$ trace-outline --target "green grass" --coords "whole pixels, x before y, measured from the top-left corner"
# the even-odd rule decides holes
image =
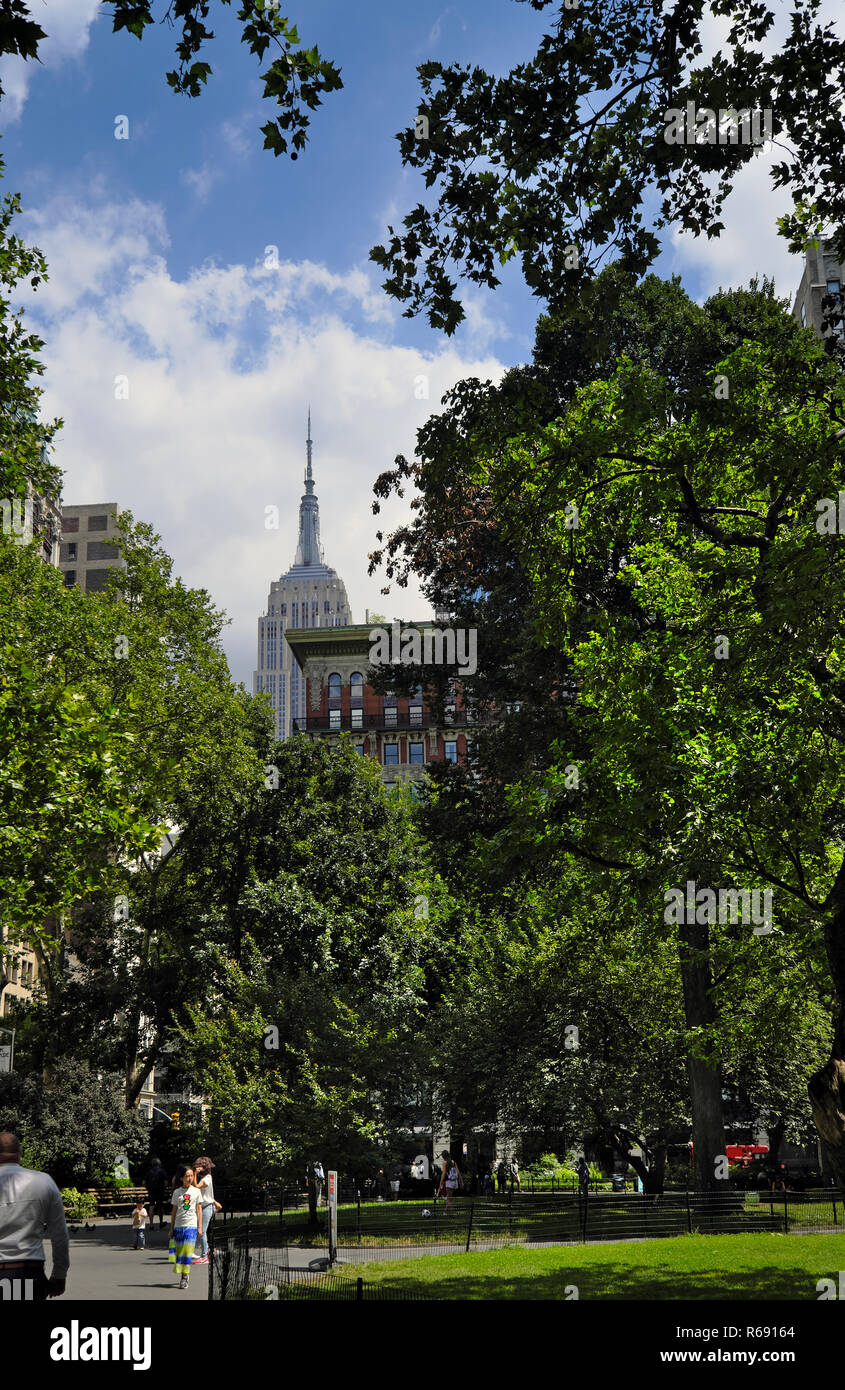
[[[432,1209],[432,1202],[405,1201],[361,1203],[359,1243],[356,1204],[347,1203],[339,1205],[339,1246],[430,1245],[437,1237],[464,1242],[471,1198],[458,1200],[454,1214],[447,1217],[439,1203],[436,1217],[422,1218],[423,1208]],[[507,1203],[482,1204],[488,1215],[479,1217],[473,1229],[475,1240],[506,1237],[513,1243],[535,1240],[580,1240],[580,1210],[567,1204],[545,1212],[535,1210],[530,1200],[523,1205],[515,1196],[510,1227]],[[687,1217],[683,1204],[672,1210],[635,1207],[623,1198],[618,1204],[609,1200],[589,1209],[588,1237],[622,1238],[647,1235],[659,1220],[665,1237],[686,1233]],[[287,1212],[284,1218],[289,1245],[317,1248],[327,1247],[328,1217],[326,1208],[320,1208],[318,1229],[309,1226],[307,1211]],[[801,1204],[796,1196],[788,1205],[790,1233],[832,1224],[834,1216],[833,1202],[818,1204]],[[775,1202],[771,1208],[763,1193],[758,1203],[746,1194],[738,1193],[737,1198],[745,1210],[741,1217],[750,1227],[783,1221],[783,1204]],[[250,1221],[254,1227],[278,1222],[278,1214],[253,1216]],[[835,1208],[839,1222],[844,1220],[841,1199]],[[614,1217],[621,1218],[618,1230],[610,1228]],[[698,1217],[703,1233],[707,1234],[703,1217]],[[234,1225],[240,1225],[245,1218],[235,1217]]]
[[[816,1281],[824,1276],[836,1279],[839,1270],[845,1268],[845,1235],[783,1235],[754,1233],[750,1235],[686,1236],[629,1243],[535,1249],[509,1248],[496,1251],[424,1257],[346,1267],[340,1277],[359,1274],[367,1284],[443,1300],[564,1300],[568,1286],[577,1286],[579,1299],[658,1300],[688,1299],[705,1300],[745,1299],[818,1300]]]

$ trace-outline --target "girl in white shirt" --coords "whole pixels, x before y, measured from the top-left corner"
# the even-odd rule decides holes
[[[202,1194],[194,1182],[194,1169],[186,1165],[176,1171],[179,1185],[173,1192],[170,1230],[169,1259],[180,1278],[180,1289],[188,1288],[190,1269],[198,1236],[202,1231]]]
[[[216,1212],[222,1209],[221,1204],[215,1200],[213,1186],[212,1171],[215,1166],[210,1158],[202,1156],[195,1161],[194,1170],[196,1183],[201,1192],[202,1219],[201,1232],[198,1239],[198,1254],[194,1256],[193,1263],[208,1263],[208,1247],[207,1240],[211,1223]]]

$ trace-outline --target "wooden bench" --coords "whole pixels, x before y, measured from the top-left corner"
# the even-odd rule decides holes
[[[119,1188],[96,1188],[88,1190],[88,1194],[96,1198],[98,1216],[106,1219],[122,1216],[130,1216],[135,1208],[139,1199],[143,1201],[149,1212],[149,1200],[146,1187],[142,1186],[132,1187],[127,1186]]]

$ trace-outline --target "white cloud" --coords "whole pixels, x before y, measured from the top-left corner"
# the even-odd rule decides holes
[[[27,309],[47,342],[44,413],[65,418],[57,449],[67,503],[115,500],[157,528],[184,581],[207,590],[233,621],[224,638],[234,676],[251,686],[257,618],[264,608],[270,583],[293,562],[304,462],[305,406],[312,403],[315,473],[326,557],[345,580],[355,618],[363,620],[365,608],[425,616],[429,610],[415,587],[381,596],[382,575],[367,579],[367,558],[379,527],[387,530],[407,516],[409,498],[392,501],[378,518],[372,516],[372,483],[400,452],[412,455],[416,432],[448,388],[463,376],[499,379],[503,365],[474,347],[443,342],[429,353],[391,343],[390,316],[366,271],[355,267],[340,276],[313,262],[247,266],[205,263],[178,280],[167,267],[167,229],[158,206],[135,201],[118,205],[88,189],[75,201],[62,197],[26,216],[26,237],[43,246],[51,276]],[[265,506],[279,506],[280,530],[264,530]],[[129,378],[129,400],[114,400],[115,376]],[[485,317],[478,311],[479,335],[485,337]]]
[[[42,27],[48,37],[39,44],[38,58],[41,62],[27,61],[12,55],[3,55],[0,59],[0,79],[4,92],[2,107],[4,123],[7,127],[19,119],[26,101],[31,80],[41,64],[48,68],[81,56],[88,46],[91,25],[102,9],[100,0],[43,0],[42,4],[31,7],[32,18]]]
[[[792,203],[788,190],[771,186],[771,164],[783,157],[782,151],[765,147],[739,173],[724,206],[722,218],[725,228],[718,238],[694,237],[688,233],[675,231],[670,238],[675,257],[671,270],[696,273],[699,278],[700,297],[704,298],[721,287],[744,287],[755,275],[773,277],[778,295],[791,299],[796,291],[802,274],[802,258],[789,254],[786,240],[778,234],[777,218],[790,210]]]
[[[221,177],[221,170],[209,162],[205,162],[196,169],[186,169],[181,172],[180,177],[183,184],[191,189],[200,202],[206,202],[214,185]]]

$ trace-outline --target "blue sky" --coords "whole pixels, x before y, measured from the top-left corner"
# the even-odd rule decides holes
[[[273,112],[260,95],[259,65],[240,40],[235,11],[212,5],[215,39],[206,55],[215,70],[202,97],[193,101],[170,92],[163,75],[174,63],[175,31],[158,24],[140,43],[129,34],[112,35],[109,16],[93,0],[33,0],[33,12],[50,36],[40,66],[4,59],[0,117],[8,187],[20,191],[26,211],[21,230],[48,255],[52,280],[26,307],[47,342],[46,413],[65,417],[58,448],[68,503],[116,500],[156,526],[185,581],[206,588],[233,620],[224,640],[234,676],[251,684],[257,618],[271,583],[292,561],[303,464],[305,403],[312,402],[315,468],[326,558],[343,575],[357,620],[367,607],[411,617],[428,611],[415,591],[384,598],[380,578],[366,579],[366,555],[375,543],[370,488],[398,451],[411,454],[416,430],[452,383],[469,374],[492,378],[529,355],[538,306],[512,269],[495,295],[471,291],[468,321],[451,341],[402,314],[384,295],[366,253],[424,193],[418,176],[401,168],[394,133],[414,120],[418,91],[415,67],[428,58],[477,63],[499,72],[532,52],[547,17],[511,0],[467,0],[457,5],[370,0],[366,5],[314,0],[284,8],[304,39],[341,67],[345,87],[315,113],[308,147],[296,164],[263,151],[259,127]],[[681,273],[689,292],[700,298],[720,284],[743,284],[755,270],[775,275],[780,292],[791,294],[801,273],[773,229],[784,198],[771,192],[762,156],[744,174],[727,208],[727,230],[718,244],[669,237],[658,270]],[[279,530],[265,530],[265,507],[281,508]],[[129,140],[114,139],[115,117],[129,118]],[[129,400],[114,400],[117,375],[129,380]],[[266,247],[278,247],[279,269],[265,268]],[[387,514],[388,522],[405,514],[397,502]]]

